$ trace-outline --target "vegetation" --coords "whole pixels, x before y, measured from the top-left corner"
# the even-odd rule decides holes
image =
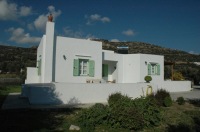
[[[12,93],[21,92],[21,86],[17,85],[2,85],[1,83],[0,88],[0,108],[2,106],[3,102],[9,93]]]
[[[164,106],[168,105],[168,102],[170,105],[170,101],[169,101],[171,98],[169,92],[168,92],[164,89],[160,89],[156,92],[155,96],[155,100],[156,99],[159,106]]]
[[[168,96],[164,98],[164,106],[169,107],[172,105],[172,100],[170,96]]]
[[[151,98],[142,98],[144,97],[138,98],[133,100],[127,96],[121,95],[120,93],[116,93],[109,96],[108,103],[109,101],[109,106],[105,106],[101,104],[97,104],[92,107],[88,109],[84,109],[80,114],[79,119],[79,123],[82,127],[84,129],[94,131],[95,128],[99,125],[107,125],[107,127],[114,129],[136,130],[140,130],[146,127],[158,126],[161,120],[161,112],[155,101]]]
[[[145,98],[141,97],[142,98],[132,99],[120,93],[116,93],[109,96],[108,103],[109,101],[109,105],[97,104],[89,108],[83,109],[70,108],[62,109],[43,109],[39,110],[35,109],[5,110],[0,110],[0,125],[1,131],[69,131],[70,124],[76,125],[81,127],[81,131],[124,131],[137,130],[142,132],[155,131],[196,131],[200,130],[200,100],[191,100],[182,105],[176,103],[172,103],[172,106],[168,107],[157,106],[155,96],[152,95]],[[0,98],[2,95],[6,95],[10,92],[20,92],[20,86],[0,86]]]
[[[179,105],[184,105],[185,103],[185,101],[183,97],[178,97],[176,101]]]
[[[16,47],[10,46],[6,46],[0,45],[1,52],[0,55],[0,78],[20,78],[23,80],[25,80],[26,71],[26,67],[32,67],[36,66],[36,55],[37,47],[27,48]]]
[[[150,76],[145,76],[144,80],[147,82],[150,82],[152,79],[152,77]]]
[[[174,72],[173,77],[174,80],[184,80],[184,78],[182,74],[183,73],[178,72]]]

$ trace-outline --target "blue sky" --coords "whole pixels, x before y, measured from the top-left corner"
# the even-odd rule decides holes
[[[110,41],[133,41],[146,42],[168,48],[177,49],[193,53],[200,54],[200,0],[0,0],[0,45],[11,45],[23,47],[29,47],[39,44],[40,39],[44,33],[48,14],[52,13],[54,17],[56,33],[57,35],[62,36],[87,39],[85,38],[95,38],[106,39]]]

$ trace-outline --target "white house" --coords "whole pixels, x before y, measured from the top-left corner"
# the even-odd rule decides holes
[[[145,94],[147,85],[151,85],[155,91],[160,88],[164,88],[172,92],[183,91],[187,91],[191,89],[191,82],[187,81],[178,82],[164,81],[164,56],[159,55],[141,54],[118,54],[113,52],[115,51],[102,50],[102,43],[96,41],[81,39],[63,37],[54,35],[54,22],[47,22],[46,29],[46,34],[42,38],[39,46],[37,50],[37,67],[33,68],[27,67],[27,77],[25,83],[22,88],[22,96],[27,97],[32,104],[70,104],[87,103],[106,102],[109,95],[117,91],[128,95],[134,98]],[[152,78],[151,83],[145,83],[144,77],[149,74]]]

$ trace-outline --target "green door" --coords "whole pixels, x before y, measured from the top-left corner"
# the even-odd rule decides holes
[[[108,77],[108,64],[103,64],[102,67],[102,77]]]

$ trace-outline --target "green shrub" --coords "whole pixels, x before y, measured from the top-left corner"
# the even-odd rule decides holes
[[[152,79],[152,77],[150,76],[145,76],[144,80],[147,82],[150,82]]]
[[[96,104],[92,107],[87,109],[83,109],[81,113],[79,113],[78,121],[80,126],[81,126],[82,130],[87,130],[94,131],[97,126],[102,125],[106,125],[107,127],[120,129],[137,130],[135,131],[140,130],[145,127],[158,126],[161,120],[161,112],[160,107],[158,107],[156,103],[155,98],[151,98],[149,97],[145,98],[143,97],[132,100],[130,97],[122,95],[121,93],[117,93],[110,95],[108,99],[109,105],[110,106],[105,106],[101,104]]]
[[[160,106],[159,108],[155,99],[150,97],[146,97],[148,98],[138,98],[133,100],[136,108],[142,113],[144,118],[145,124],[144,123],[145,127],[147,127],[155,126],[159,125],[162,118],[161,117],[161,111]]]
[[[108,99],[108,103],[110,108],[113,109],[116,107],[116,108],[123,107],[131,107],[133,105],[132,100],[131,98],[125,95],[120,94],[122,93],[116,92],[118,93],[111,94]]]
[[[167,91],[163,89],[159,89],[156,93],[155,95],[155,99],[156,99],[159,106],[165,106],[164,103],[164,101],[166,97],[170,97],[169,91],[168,93]]]
[[[118,93],[111,94],[108,98],[108,102],[109,106],[112,106],[119,102],[120,102],[120,101],[123,96],[120,92],[116,92]]]
[[[139,110],[133,107],[127,107],[117,115],[119,115],[118,118],[119,122],[120,120],[120,127],[125,128],[131,130],[139,130],[143,128],[144,128],[145,123],[143,115]]]
[[[103,104],[96,103],[98,104],[96,104],[90,108],[86,109],[83,109],[79,115],[78,120],[79,124],[82,128],[86,130],[91,130],[92,132],[95,128],[95,126],[102,124],[106,124],[107,122],[108,112],[109,114],[108,110],[108,106],[104,106]]]
[[[185,101],[183,97],[178,97],[176,101],[176,103],[177,101],[179,105],[184,105],[185,103]]]
[[[164,102],[164,106],[169,107],[172,105],[172,100],[170,96],[166,96],[168,97],[165,97]]]

